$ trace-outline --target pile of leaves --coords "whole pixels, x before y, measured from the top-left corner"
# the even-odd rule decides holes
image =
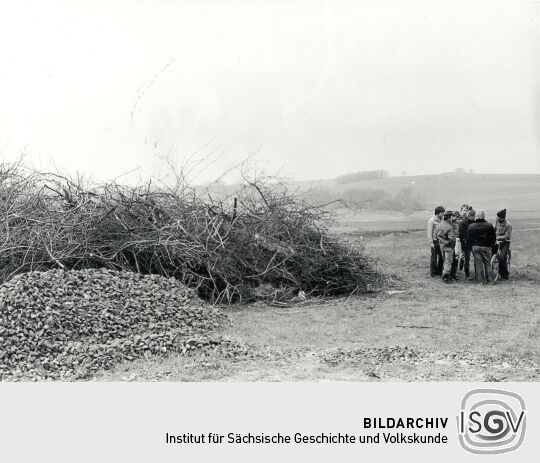
[[[130,272],[119,272],[106,269],[73,271],[55,270],[44,272],[31,272],[17,276],[0,286],[0,379],[61,379],[65,380],[89,378],[98,371],[108,369],[121,362],[151,355],[166,355],[170,352],[183,352],[210,345],[209,334],[226,322],[226,317],[218,311],[210,308],[200,301],[194,292],[174,278],[167,279],[157,275],[141,275]]]
[[[79,179],[70,179],[56,174],[28,171],[18,166],[0,165],[0,282],[8,280],[14,275],[32,270],[106,268],[173,277],[196,290],[201,298],[216,303],[247,302],[259,299],[288,300],[299,296],[331,296],[379,290],[383,281],[374,264],[363,252],[329,232],[332,216],[327,207],[310,205],[273,178],[245,177],[232,193],[216,194],[207,189],[192,188],[180,177],[173,187],[149,182],[143,185],[127,186],[115,183],[95,184]]]

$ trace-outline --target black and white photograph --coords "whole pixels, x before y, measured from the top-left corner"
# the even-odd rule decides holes
[[[540,238],[540,3],[512,1],[226,1],[33,1],[1,2],[0,28],[0,382],[205,382],[456,382],[507,383],[540,381],[539,319]]]

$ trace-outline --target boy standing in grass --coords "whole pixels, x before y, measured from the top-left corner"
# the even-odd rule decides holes
[[[499,273],[502,279],[508,280],[509,275],[507,263],[508,257],[508,251],[510,247],[510,243],[512,231],[512,225],[506,219],[506,208],[497,213],[497,219],[495,227],[496,235],[496,242],[500,249]]]
[[[459,229],[463,219],[459,211],[455,210],[452,217],[451,223],[453,227],[456,238],[456,242],[455,246],[453,259],[451,273],[451,279],[455,280],[459,279],[457,277],[458,264],[459,265],[458,259],[462,257],[462,245],[459,236]]]
[[[437,236],[437,231],[445,210],[443,206],[437,206],[434,212],[434,216],[429,219],[427,223],[427,235],[431,248],[430,271],[431,277],[437,276],[442,274],[443,266],[443,257]]]
[[[462,215],[466,213],[459,227],[459,236],[462,248],[463,258],[460,264],[460,270],[464,270],[466,278],[470,280],[470,257],[472,249],[468,242],[467,238],[467,234],[469,226],[475,221],[475,216],[476,212],[472,208],[468,210],[462,210]]]
[[[443,215],[443,220],[439,226],[437,235],[440,245],[441,250],[444,256],[442,279],[445,283],[450,283],[454,258],[454,250],[456,243],[456,235],[452,223],[453,215],[451,211],[446,211]]]

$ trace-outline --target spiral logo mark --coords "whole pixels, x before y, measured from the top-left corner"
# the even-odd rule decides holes
[[[494,412],[493,410],[486,413],[485,420],[485,427],[487,431],[492,434],[488,435],[478,434],[477,437],[484,440],[491,441],[495,440],[499,441],[508,434],[510,430],[510,426],[506,420],[506,416],[503,412],[495,410]],[[493,420],[495,427],[491,427],[490,420],[493,416],[500,417]]]
[[[526,427],[526,410],[524,400],[517,393],[495,389],[475,389],[466,394],[461,403],[461,411],[457,418],[459,442],[466,451],[477,454],[500,453],[506,453],[517,449],[523,441]]]

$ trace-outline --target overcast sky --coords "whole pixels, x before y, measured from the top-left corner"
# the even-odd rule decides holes
[[[261,167],[301,179],[326,178],[353,171],[385,168],[395,175],[446,172],[459,166],[479,172],[540,173],[540,3],[503,1],[483,2],[455,2],[217,1],[25,1],[3,2],[0,17],[0,150],[3,159],[14,159],[23,149],[33,164],[46,167],[51,161],[60,168],[108,179],[138,167],[140,175],[167,174],[164,158],[220,158],[197,178],[205,181],[217,177],[224,169],[252,155]]]

